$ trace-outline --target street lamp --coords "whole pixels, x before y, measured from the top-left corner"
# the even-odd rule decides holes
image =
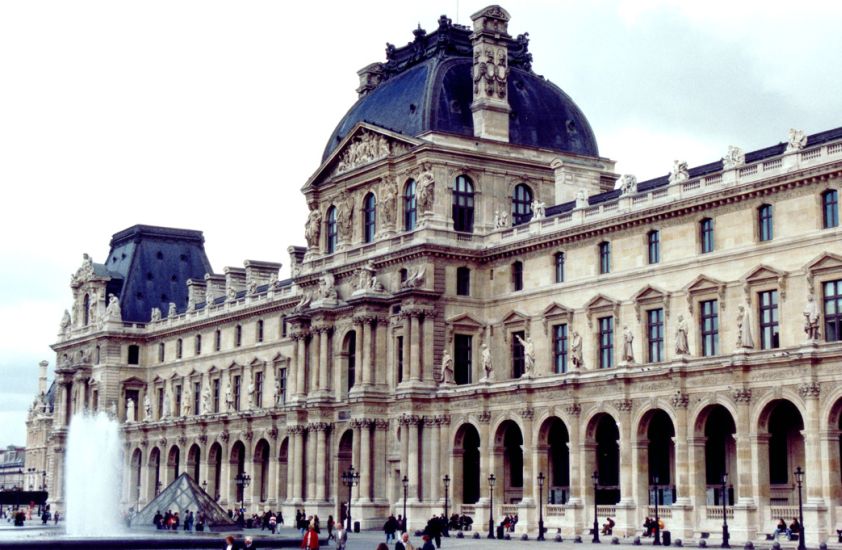
[[[351,531],[352,527],[351,508],[352,488],[359,483],[360,475],[354,468],[352,464],[347,472],[342,473],[342,481],[348,488],[347,526],[345,530]]]
[[[723,515],[722,538],[721,548],[730,548],[728,527],[727,522],[727,511],[726,507],[727,501],[727,480],[728,474],[726,472],[722,474],[722,501]]]
[[[488,539],[495,539],[494,530],[493,507],[493,491],[496,479],[493,473],[488,477],[490,499],[489,516],[489,528]]]
[[[408,526],[407,511],[407,502],[409,479],[405,474],[402,479],[402,484],[404,493],[403,512],[403,524],[401,527],[404,532],[408,531],[407,524]]]
[[[539,533],[537,537],[538,542],[544,540],[544,532],[543,509],[543,489],[545,478],[544,472],[540,472],[537,477],[539,489],[539,519],[538,523]]]
[[[204,480],[201,485],[204,492],[207,493],[208,480]]]
[[[161,487],[162,487],[162,483],[159,479],[156,483],[156,489],[155,494],[157,497],[160,493]]]
[[[238,473],[235,479],[237,485],[240,492],[240,499],[241,505],[240,509],[242,515],[244,512],[244,503],[245,489],[249,486],[251,481],[251,477],[244,471],[239,473]]]
[[[653,476],[654,488],[655,512],[655,529],[654,540],[653,545],[661,545],[661,541],[659,519],[659,477],[656,475]]]
[[[798,550],[806,550],[804,535],[805,533],[803,519],[802,487],[804,472],[799,465],[794,472],[798,488],[799,514],[799,537]]]
[[[443,478],[444,490],[445,498],[444,505],[445,529],[445,533],[447,533],[449,524],[448,507],[448,491],[450,480],[451,482],[449,475],[445,474]]]
[[[598,471],[594,471],[592,475],[592,479],[594,488],[594,515],[593,530],[593,534],[592,543],[600,543],[599,532],[598,518],[597,503],[597,493],[599,482],[599,475]]]

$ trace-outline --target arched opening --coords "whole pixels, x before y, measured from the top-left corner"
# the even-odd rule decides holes
[[[771,401],[765,408],[760,418],[759,431],[768,433],[768,472],[758,478],[762,481],[768,480],[768,504],[773,505],[797,505],[797,493],[793,471],[798,467],[805,468],[805,450],[802,432],[804,428],[803,418],[798,408],[790,401],[783,399]],[[762,446],[763,437],[759,442]]]
[[[278,458],[279,462],[278,473],[278,496],[279,502],[285,501],[288,497],[287,491],[288,479],[288,461],[289,453],[288,449],[289,445],[289,439],[285,437],[281,443]]]
[[[356,382],[356,332],[352,330],[348,332],[344,339],[343,348],[343,353],[345,356],[346,369],[345,367],[345,383],[346,391],[350,391],[354,386]]]
[[[619,432],[616,421],[612,416],[606,413],[602,413],[591,419],[589,432],[591,436],[590,443],[596,451],[589,462],[591,467],[585,470],[586,474],[594,471],[598,472],[599,478],[596,494],[596,503],[602,505],[612,505],[618,503],[621,497],[620,487],[619,440]]]
[[[638,476],[637,494],[650,505],[654,506],[656,498],[659,505],[672,505],[676,498],[675,489],[675,455],[674,438],[675,432],[673,422],[667,413],[659,408],[647,412],[642,418],[638,427],[638,438],[636,463],[647,465],[647,476]]]
[[[208,484],[207,493],[213,498],[218,501],[221,495],[221,481],[222,455],[222,449],[220,444],[217,442],[211,446],[208,457],[208,474],[207,478]]]
[[[404,231],[411,231],[415,229],[417,221],[416,182],[411,179],[406,182],[404,190],[403,199],[404,227]]]
[[[254,478],[252,482],[255,488],[255,492],[260,502],[265,502],[268,498],[268,476],[270,452],[269,443],[264,439],[260,439],[255,447],[253,462],[253,466]]]
[[[700,413],[696,431],[698,436],[703,436],[704,444],[704,471],[696,473],[696,478],[703,478],[705,482],[705,493],[704,500],[708,506],[722,506],[722,482],[724,474],[728,473],[728,480],[736,480],[738,473],[737,467],[736,448],[734,437],[736,430],[734,419],[729,411],[721,405],[711,405]],[[734,501],[733,487],[729,486],[727,498],[727,504],[732,505]]]
[[[196,483],[201,483],[200,477],[200,468],[201,452],[200,447],[196,444],[192,444],[188,451],[186,470],[188,473]]]
[[[140,499],[141,491],[142,454],[141,449],[135,449],[132,454],[131,465],[131,474],[130,497],[131,502],[135,503],[135,510]]]
[[[90,321],[90,296],[86,293],[83,299],[83,325],[85,326],[89,325]]]
[[[464,175],[456,176],[453,186],[452,195],[452,217],[455,231],[473,233],[474,213],[474,193],[473,184],[469,178]]]
[[[476,428],[470,424],[464,424],[458,430],[455,437],[453,449],[453,470],[454,475],[453,486],[454,492],[453,497],[455,503],[468,504],[475,504],[480,499],[480,437]]]
[[[523,437],[519,427],[513,420],[506,420],[496,429],[494,454],[496,475],[502,496],[502,503],[516,503],[523,499]]]
[[[244,501],[244,491],[242,485],[237,485],[237,480],[245,471],[245,455],[246,451],[244,445],[241,441],[237,441],[232,447],[230,455],[230,467],[229,494],[236,495],[234,499],[238,504]]]
[[[348,429],[341,436],[337,450],[337,468],[335,481],[335,485],[340,491],[336,500],[336,516],[341,523],[345,520],[349,496],[347,487],[342,482],[342,474],[348,471],[352,465],[353,455],[353,431]],[[359,470],[356,466],[355,469]]]
[[[155,446],[150,452],[148,464],[148,475],[147,500],[152,500],[157,495],[160,488],[161,479],[160,478],[160,450]]]
[[[533,214],[532,210],[533,194],[531,188],[525,184],[519,184],[513,189],[512,202],[512,226],[525,223],[531,220]]]
[[[564,504],[569,500],[570,490],[569,432],[563,421],[556,417],[551,417],[545,421],[539,433],[539,473],[544,473],[546,477],[546,491],[548,504]]]
[[[337,222],[336,207],[332,206],[327,210],[326,221],[326,251],[329,255],[336,251],[337,241]]]
[[[369,243],[373,241],[376,233],[376,199],[373,193],[368,193],[364,199],[363,204],[363,239],[365,243]]]
[[[166,479],[164,483],[166,487],[177,478],[180,472],[180,450],[177,446],[173,446],[169,451],[167,461]]]

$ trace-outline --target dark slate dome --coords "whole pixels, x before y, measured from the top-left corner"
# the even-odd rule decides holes
[[[470,108],[473,99],[472,78],[472,52],[469,29],[452,23],[443,15],[436,31],[428,35],[421,28],[415,31],[415,40],[401,49],[387,44],[387,63],[373,65],[374,75],[382,81],[372,86],[351,108],[335,129],[324,151],[323,160],[327,158],[358,122],[366,122],[413,137],[428,131],[473,136],[473,120]],[[527,37],[523,35],[511,40],[509,50],[508,98],[512,111],[510,115],[510,143],[536,147],[589,156],[599,156],[596,140],[586,117],[569,96],[558,87],[532,71]]]

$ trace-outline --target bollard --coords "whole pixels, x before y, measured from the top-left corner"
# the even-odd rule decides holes
[[[751,541],[747,541],[744,546],[744,550],[754,550],[754,545]]]
[[[636,536],[633,540],[633,545],[639,546],[640,544],[641,546],[641,541],[639,536]]]
[[[583,538],[579,535],[576,535],[573,542],[578,544],[583,542],[582,539]]]
[[[682,547],[683,546],[683,542],[680,538],[676,538],[674,542],[674,546],[678,547]]]
[[[698,547],[702,548],[706,548],[707,546],[707,542],[705,539],[701,539],[698,544]]]
[[[563,542],[563,539],[561,534],[556,534],[554,538],[555,542],[559,542],[559,543]]]
[[[616,537],[612,537],[611,542],[612,545],[618,545],[620,541],[619,542],[619,538],[615,536]]]
[[[528,534],[524,533],[521,537],[520,540],[525,541],[529,540]]]

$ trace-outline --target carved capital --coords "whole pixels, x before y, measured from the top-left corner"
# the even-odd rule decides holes
[[[386,430],[389,428],[389,424],[390,424],[388,419],[378,418],[379,419],[375,419],[374,424],[376,429],[379,429]]]
[[[566,405],[565,409],[566,413],[571,416],[579,416],[581,413],[581,406],[576,403]]]
[[[296,424],[297,425],[288,425],[287,428],[287,433],[291,435],[294,435],[303,433],[306,431],[306,427],[304,425],[300,425]]]
[[[436,418],[437,422],[441,425],[446,426],[446,425],[450,425],[451,421],[451,416],[449,415],[438,415]]]
[[[687,408],[689,404],[689,398],[688,394],[684,393],[677,389],[671,400],[673,407],[677,409],[680,408]]]
[[[613,405],[617,411],[622,412],[629,412],[632,410],[633,402],[628,399],[618,400],[613,402]]]
[[[529,420],[533,419],[534,415],[534,409],[530,408],[525,408],[520,411],[519,412],[522,418]]]
[[[479,414],[477,418],[479,422],[485,424],[489,423],[491,419],[491,415],[490,411],[484,411]]]
[[[752,390],[747,388],[736,388],[733,392],[733,397],[735,402],[747,404],[750,403],[752,395]]]
[[[267,434],[270,438],[274,440],[277,439],[278,435],[279,432],[277,427],[276,426],[272,426],[267,432]]]
[[[811,382],[804,383],[799,386],[799,392],[804,399],[815,399],[819,398],[821,389],[819,385],[815,382],[811,381]]]
[[[182,435],[178,437],[178,441],[179,445],[183,446],[187,444],[188,438],[184,435]]]
[[[408,425],[417,424],[421,421],[421,417],[417,415],[404,414],[399,417],[399,423],[402,425]]]

